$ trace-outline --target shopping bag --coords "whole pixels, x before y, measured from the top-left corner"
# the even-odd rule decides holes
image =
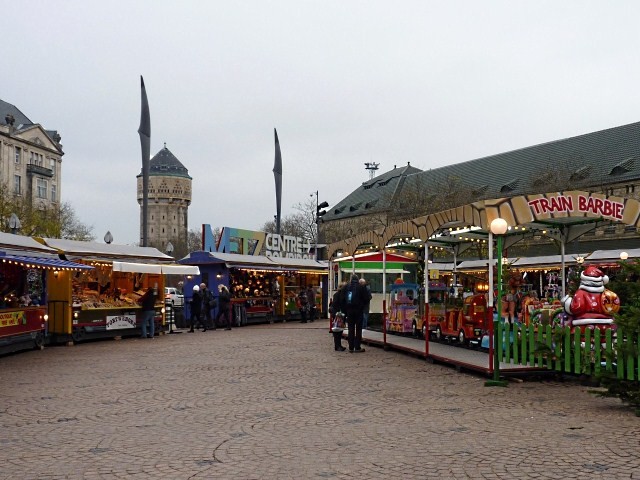
[[[334,332],[341,332],[344,330],[345,326],[344,317],[342,313],[338,312],[333,319],[331,331]]]

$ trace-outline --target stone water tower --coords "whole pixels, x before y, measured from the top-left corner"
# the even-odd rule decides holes
[[[174,251],[171,255],[176,256],[187,253],[188,214],[188,208],[191,202],[192,188],[192,177],[189,176],[187,168],[170,152],[165,143],[164,148],[155,155],[150,161],[148,191],[148,245],[165,252],[168,242],[174,247]],[[142,244],[142,206],[143,200],[142,177],[142,171],[137,177],[137,197],[140,208],[140,244]]]

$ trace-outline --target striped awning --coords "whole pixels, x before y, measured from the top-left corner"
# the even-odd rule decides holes
[[[0,262],[5,263],[13,263],[28,267],[31,266],[48,268],[57,270],[84,270],[93,269],[93,266],[86,265],[57,258],[58,257],[17,255],[0,252]]]

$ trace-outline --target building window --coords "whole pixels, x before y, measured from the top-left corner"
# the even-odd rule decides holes
[[[21,195],[22,191],[21,190],[21,176],[19,175],[14,175],[14,191],[16,195]]]
[[[21,148],[16,146],[15,149],[15,163],[17,164],[21,162],[21,156],[22,150]]]
[[[56,160],[52,158],[50,160],[50,168],[52,172],[52,176],[55,177],[56,175]]]
[[[56,185],[54,184],[52,184],[51,189],[51,201],[53,202],[57,202],[57,196]]]
[[[30,162],[32,165],[43,166],[43,155],[32,151],[30,153]]]
[[[39,178],[37,180],[37,197],[39,198],[46,199],[47,197],[47,181],[43,179]]]

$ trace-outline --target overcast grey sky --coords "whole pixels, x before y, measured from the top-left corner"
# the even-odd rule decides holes
[[[100,241],[108,229],[117,243],[136,243],[139,238],[139,207],[136,200],[136,177],[141,167],[139,136],[140,102],[139,76],[144,75],[151,111],[151,156],[166,144],[194,178],[188,228],[199,230],[202,223],[256,230],[275,215],[273,127],[278,129],[283,159],[283,216],[293,212],[292,206],[318,190],[321,198],[334,205],[369,177],[364,162],[379,162],[380,173],[407,163],[425,170],[640,120],[640,27],[640,1],[402,1],[295,0],[269,1],[107,1],[81,0],[21,2],[2,0],[3,73],[0,77],[0,98],[20,108],[32,121],[61,132],[64,147],[62,196]]]

